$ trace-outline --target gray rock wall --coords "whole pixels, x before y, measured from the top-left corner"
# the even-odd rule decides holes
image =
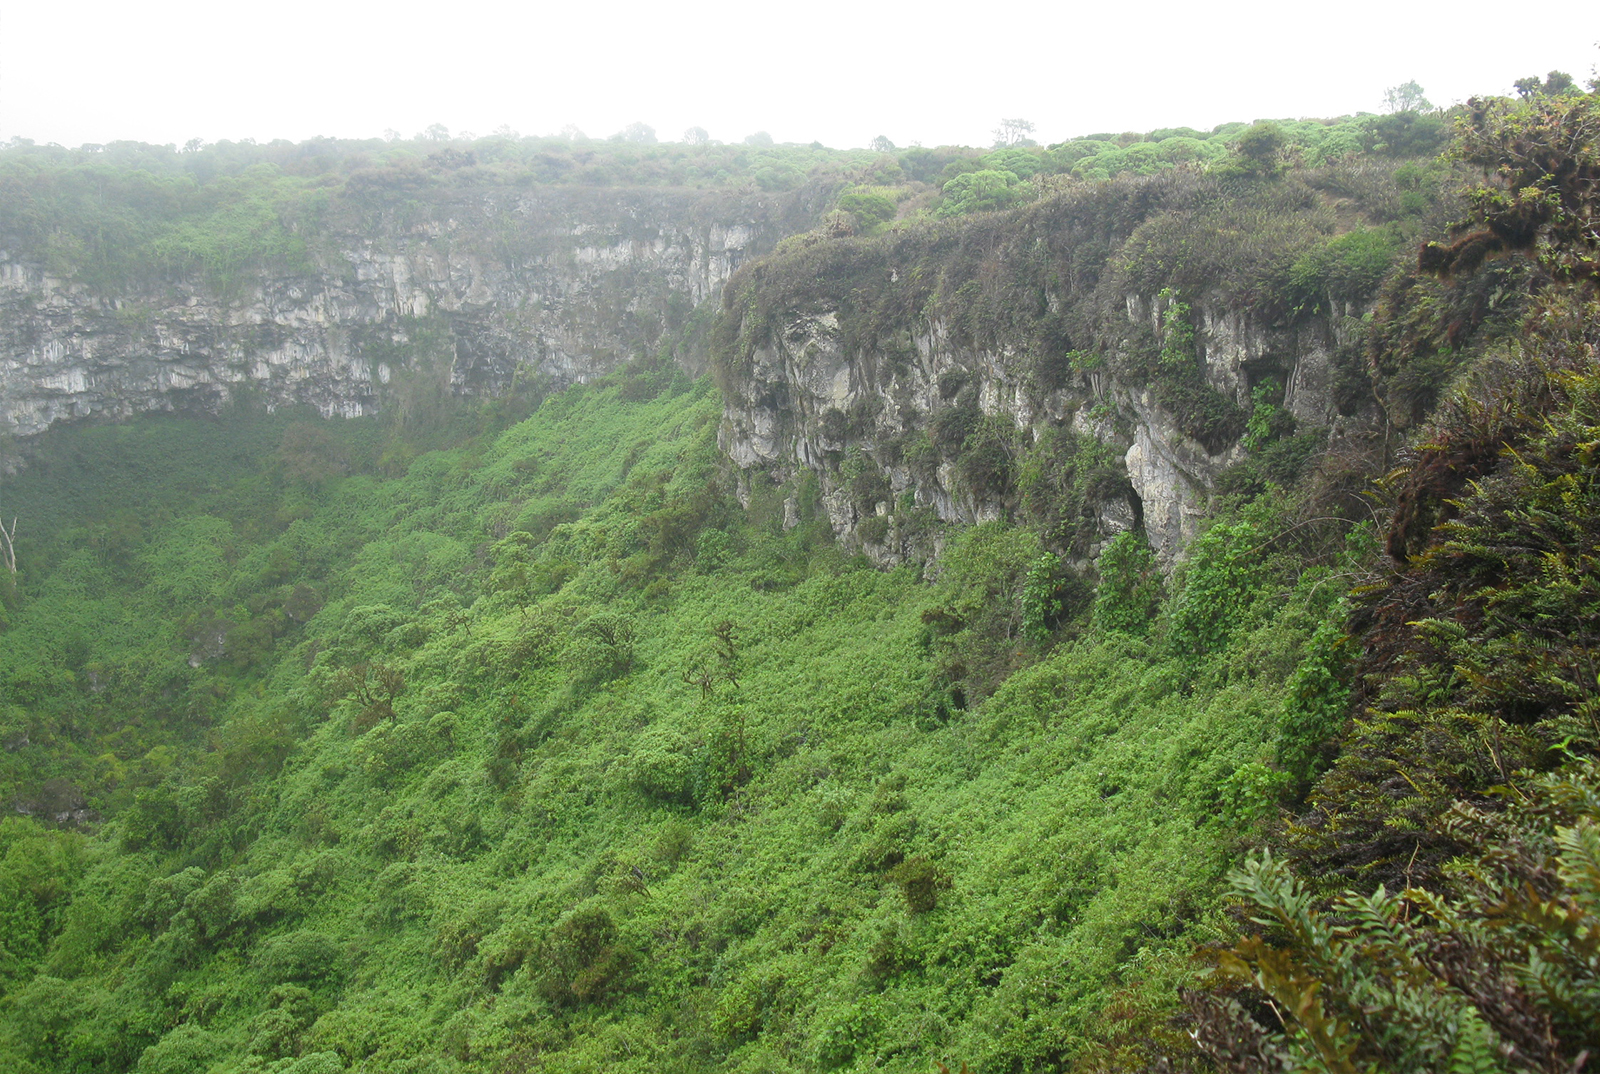
[[[550,188],[533,192],[490,192],[459,198],[421,223],[338,227],[315,238],[312,271],[257,274],[224,295],[198,278],[140,280],[110,296],[48,273],[42,266],[0,248],[0,432],[26,438],[64,420],[117,419],[152,410],[215,410],[244,388],[273,404],[311,404],[327,416],[369,414],[384,406],[390,384],[411,374],[445,380],[457,394],[490,395],[505,391],[517,376],[539,376],[555,387],[589,380],[640,354],[652,354],[739,265],[808,220],[792,198],[679,192]],[[687,365],[703,367],[705,356],[692,349],[677,354]]]
[[[1020,349],[993,351],[955,345],[937,315],[923,317],[909,330],[915,357],[893,361],[883,354],[847,355],[837,314],[795,312],[725,388],[726,404],[720,443],[734,463],[746,471],[766,469],[783,481],[808,468],[818,475],[834,532],[883,564],[895,563],[913,551],[892,525],[884,542],[861,537],[861,523],[874,515],[892,517],[905,494],[947,522],[972,523],[1000,517],[1009,505],[967,489],[949,461],[921,477],[883,448],[927,427],[952,402],[940,396],[940,378],[953,373],[969,378],[984,416],[1002,418],[1033,442],[1051,427],[1063,427],[1111,446],[1122,455],[1134,499],[1114,495],[1097,505],[1100,538],[1088,551],[1091,559],[1112,536],[1140,524],[1163,563],[1172,564],[1195,533],[1219,475],[1247,455],[1237,441],[1213,452],[1186,435],[1143,385],[1123,383],[1105,371],[1081,374],[1068,387],[1046,392],[1032,386],[1026,372],[1035,357]],[[1338,324],[1352,311],[1342,310],[1276,328],[1202,299],[1196,303],[1196,342],[1210,385],[1248,411],[1251,404],[1249,371],[1269,370],[1286,382],[1283,405],[1294,415],[1301,430],[1328,429],[1339,421],[1331,391]],[[865,508],[841,491],[840,457],[850,449],[880,468],[890,491],[878,504]],[[1130,294],[1124,298],[1130,326],[1161,317],[1156,298]],[[873,415],[865,424],[850,420],[850,434],[841,438],[829,432],[840,424],[837,415]]]

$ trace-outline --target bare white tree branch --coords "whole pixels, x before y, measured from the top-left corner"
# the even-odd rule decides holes
[[[17,571],[14,546],[14,538],[18,519],[15,516],[8,531],[2,519],[0,519],[0,538],[4,539],[5,549],[4,547],[5,563],[10,572],[15,575]]]

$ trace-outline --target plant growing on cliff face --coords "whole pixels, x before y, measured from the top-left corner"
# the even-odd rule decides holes
[[[1055,428],[1044,433],[1020,456],[1015,481],[1019,496],[1019,519],[1035,526],[1047,545],[1073,557],[1085,555],[1102,535],[1102,514],[1130,505],[1132,492],[1121,455],[1094,438]]]
[[[1078,374],[1086,374],[1098,371],[1104,368],[1106,364],[1104,354],[1082,350],[1074,350],[1067,353],[1066,357],[1071,371]]]
[[[13,517],[9,530],[5,524],[3,518],[0,518],[0,541],[3,541],[4,548],[0,550],[0,558],[10,575],[15,576],[17,571],[14,541],[17,523],[17,518]]]
[[[1028,569],[1022,592],[1022,630],[1024,637],[1036,644],[1045,641],[1063,610],[1060,575],[1062,567],[1059,557],[1048,551],[1040,555]]]
[[[1197,334],[1190,307],[1176,288],[1163,287],[1156,296],[1157,309],[1155,326],[1141,325],[1133,339],[1113,359],[1113,369],[1123,380],[1146,384],[1157,403],[1173,416],[1181,433],[1192,437],[1213,454],[1237,438],[1246,420],[1239,407],[1209,384],[1197,348]]]
[[[1294,424],[1293,414],[1273,400],[1282,398],[1282,387],[1277,384],[1264,382],[1252,387],[1251,396],[1253,405],[1251,415],[1246,425],[1241,444],[1248,452],[1261,452],[1277,439],[1293,434]]]
[[[1095,564],[1099,577],[1093,607],[1093,621],[1096,629],[1142,636],[1149,634],[1161,596],[1161,578],[1152,552],[1141,531],[1125,531],[1110,541]]]
[[[1178,293],[1170,288],[1164,288],[1157,294],[1157,302],[1163,307],[1160,316],[1161,333],[1159,361],[1162,368],[1170,372],[1180,372],[1188,369],[1196,363],[1195,342],[1195,330],[1190,320],[1191,307],[1181,300]]]
[[[849,493],[852,505],[861,516],[875,515],[878,505],[892,500],[892,490],[888,480],[875,460],[854,448],[849,452],[839,467],[839,481]]]
[[[1011,495],[1015,485],[1015,461],[1019,448],[1016,442],[1018,434],[1014,424],[1004,417],[983,417],[974,431],[966,437],[957,460],[958,470],[967,489],[977,499],[984,501],[1003,501]]]
[[[976,401],[976,393],[968,391],[958,395],[955,405],[942,409],[935,413],[928,426],[927,435],[943,456],[950,459],[958,458],[966,445],[979,431],[984,421],[984,416]]]

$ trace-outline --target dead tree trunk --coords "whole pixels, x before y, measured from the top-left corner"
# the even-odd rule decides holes
[[[17,570],[14,546],[14,538],[17,522],[15,516],[8,531],[2,519],[0,519],[0,538],[5,542],[3,550],[6,568],[15,576]]]

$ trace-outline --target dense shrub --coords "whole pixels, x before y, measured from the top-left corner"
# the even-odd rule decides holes
[[[1142,636],[1150,632],[1161,596],[1161,577],[1156,568],[1154,556],[1141,533],[1130,531],[1118,535],[1108,544],[1095,564],[1099,577],[1093,608],[1093,622],[1098,629]]]
[[[1267,540],[1262,531],[1246,520],[1216,524],[1191,543],[1185,562],[1176,579],[1168,640],[1174,651],[1192,659],[1218,650],[1253,618],[1269,568],[1262,552]]]

